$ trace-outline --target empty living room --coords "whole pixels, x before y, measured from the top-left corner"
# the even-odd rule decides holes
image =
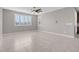
[[[79,59],[79,27],[79,0],[0,0],[0,59]]]
[[[78,36],[79,32],[78,32],[79,30],[79,23],[78,25],[79,19],[79,7],[0,7],[0,52],[79,52],[79,34]]]

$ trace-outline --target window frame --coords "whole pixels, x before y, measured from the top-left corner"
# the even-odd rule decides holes
[[[15,22],[14,20],[15,26],[32,26],[33,22],[32,18],[31,19],[31,24],[26,24],[22,25],[22,24],[17,25],[16,22],[16,16],[31,16],[32,17],[32,15],[28,15],[20,14],[16,14],[14,15],[15,19]],[[20,21],[21,21],[21,20],[20,19]]]

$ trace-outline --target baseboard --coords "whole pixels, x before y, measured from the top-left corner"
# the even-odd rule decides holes
[[[74,36],[67,35],[65,34],[61,34],[52,32],[44,31],[39,31],[42,32],[47,33],[55,35],[62,36],[70,38],[74,38]]]

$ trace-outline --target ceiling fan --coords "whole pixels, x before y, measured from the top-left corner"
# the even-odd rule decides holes
[[[42,12],[42,9],[41,8],[33,7],[32,10],[33,13],[38,13]]]

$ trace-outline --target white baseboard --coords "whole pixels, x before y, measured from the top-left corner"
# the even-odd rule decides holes
[[[62,36],[70,38],[74,38],[74,36],[67,35],[65,34],[61,34],[52,32],[44,31],[39,31],[42,32],[47,33],[55,35]]]

